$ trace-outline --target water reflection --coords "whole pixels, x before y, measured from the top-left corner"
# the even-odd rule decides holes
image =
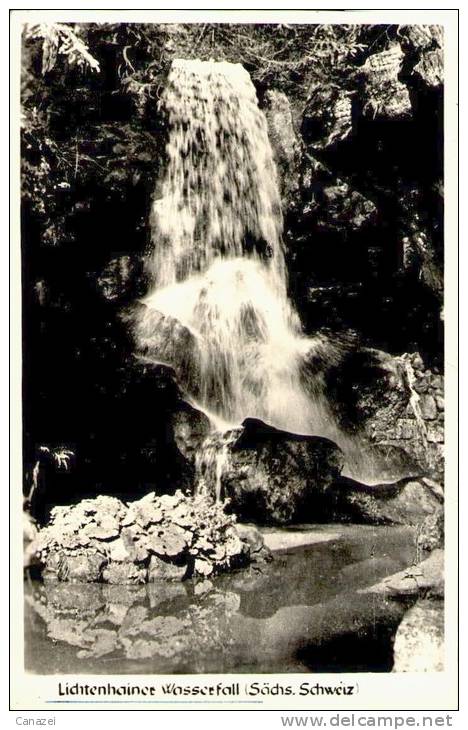
[[[26,669],[40,673],[176,673],[296,671],[383,671],[391,669],[391,640],[404,608],[382,597],[358,594],[357,590],[410,564],[414,556],[412,531],[400,528],[360,528],[348,528],[337,540],[275,553],[275,561],[212,580],[156,583],[140,586],[28,582],[26,586]]]

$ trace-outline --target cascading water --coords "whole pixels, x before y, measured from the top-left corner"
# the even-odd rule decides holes
[[[221,423],[233,425],[252,415],[280,428],[303,433],[317,432],[317,412],[301,381],[301,363],[311,344],[301,336],[299,319],[289,301],[282,238],[282,217],[277,178],[264,115],[258,107],[255,89],[246,70],[239,64],[175,60],[161,101],[167,114],[170,133],[167,149],[168,163],[160,197],[155,201],[152,214],[154,250],[151,266],[155,287],[146,300],[147,314],[140,324],[140,336],[155,344],[159,359],[174,365],[194,399]],[[181,350],[171,333],[173,320],[187,332]]]
[[[148,358],[173,366],[183,387],[197,406],[206,412],[219,432],[238,426],[246,417],[256,417],[278,428],[297,433],[321,435],[339,440],[318,381],[310,383],[304,376],[305,357],[317,344],[333,358],[334,344],[302,336],[299,319],[287,296],[287,277],[281,232],[283,224],[277,177],[265,117],[258,106],[255,89],[246,70],[241,65],[222,62],[174,60],[161,101],[168,120],[167,169],[152,211],[152,232],[154,252],[149,264],[154,285],[145,301],[137,328],[137,340]],[[199,489],[210,480],[219,498],[221,471],[225,467],[227,438],[210,436],[197,461]]]

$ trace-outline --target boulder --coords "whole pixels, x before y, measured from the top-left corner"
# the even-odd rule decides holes
[[[137,354],[150,363],[164,365],[176,375],[179,382],[190,392],[197,392],[197,388],[200,378],[196,365],[199,353],[197,340],[194,334],[174,317],[166,315],[142,303],[131,305],[121,312],[121,319],[131,335]],[[165,365],[170,362],[170,366]]]
[[[384,594],[394,598],[418,597],[425,598],[442,598],[444,594],[444,551],[436,548],[427,559],[402,571],[398,572],[363,590],[366,593],[373,593]]]
[[[404,478],[396,482],[371,485],[362,484],[346,477],[340,477],[328,492],[328,506],[330,519],[375,524],[420,525],[426,516],[433,515],[440,506],[439,500],[422,480],[418,481],[411,477]]]
[[[98,582],[101,578],[103,566],[105,565],[105,560],[103,556],[99,554],[88,552],[82,554],[57,556],[58,559],[53,559],[47,562],[47,568],[44,572],[43,576],[44,580],[53,581],[66,581],[72,583]]]
[[[221,478],[222,486],[230,502],[230,507],[240,518],[271,524],[285,524],[296,521],[306,521],[314,518],[314,502],[320,503],[325,491],[339,474],[343,465],[343,455],[339,448],[331,441],[325,438],[292,434],[269,426],[257,419],[246,419],[237,437],[228,447],[228,465]]]
[[[397,630],[394,643],[394,661],[393,672],[440,672],[444,670],[444,601],[420,600],[406,613]]]
[[[354,349],[344,354],[343,358],[330,368],[326,374],[326,384],[328,399],[331,403],[339,424],[343,429],[353,432],[363,430],[370,441],[378,441],[380,434],[388,434],[389,429],[394,427],[399,417],[403,416],[409,402],[410,394],[403,363],[385,352],[368,348]]]
[[[180,452],[191,464],[194,464],[196,455],[201,445],[211,430],[211,423],[208,417],[202,412],[193,407],[189,403],[181,402],[180,408],[173,412],[170,417],[175,441]]]

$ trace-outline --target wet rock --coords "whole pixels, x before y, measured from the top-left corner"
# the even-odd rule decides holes
[[[378,440],[377,434],[386,434],[398,424],[398,419],[404,416],[411,396],[404,366],[399,360],[384,352],[368,348],[349,350],[326,374],[326,383],[328,398],[333,405],[336,416],[341,427],[351,431],[362,430],[371,441]],[[413,434],[412,430],[404,438],[410,438]]]
[[[440,601],[421,600],[406,613],[397,630],[394,643],[394,672],[440,672],[444,670],[444,603]]]
[[[371,201],[367,199],[360,193],[351,189],[347,183],[340,180],[337,180],[335,185],[325,187],[322,191],[322,200],[321,213],[318,225],[320,229],[339,230],[346,226],[350,227],[353,230],[358,230],[366,223],[370,221],[376,212],[376,206]]]
[[[249,545],[251,554],[258,552],[264,547],[265,543],[264,537],[258,529],[254,525],[242,524],[236,524],[236,531],[241,540]]]
[[[229,466],[222,478],[222,485],[229,500],[231,509],[242,518],[273,524],[286,524],[293,521],[311,519],[313,515],[314,496],[321,495],[339,474],[343,465],[343,456],[340,450],[333,442],[320,437],[300,436],[273,428],[256,419],[246,419],[238,436],[229,448]]]
[[[139,355],[148,359],[154,363],[171,363],[179,381],[184,384],[186,390],[191,393],[196,393],[200,378],[196,365],[199,353],[199,346],[196,338],[192,332],[175,318],[164,314],[143,304],[144,305],[129,307],[122,316],[127,326],[131,329],[136,349]]]
[[[443,445],[444,439],[443,421],[435,401],[434,374],[429,371],[424,371],[422,362],[417,354],[394,357],[386,353],[371,349],[352,350],[335,366],[329,369],[326,375],[326,384],[329,400],[333,405],[335,415],[342,429],[359,434],[381,450],[398,448],[406,455],[407,467],[404,472],[425,475],[438,481],[443,481],[444,471]]]

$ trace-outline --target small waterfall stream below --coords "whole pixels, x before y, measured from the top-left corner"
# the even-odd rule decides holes
[[[171,364],[194,405],[208,414],[217,431],[227,431],[251,416],[285,431],[329,437],[350,453],[356,450],[354,441],[338,431],[321,390],[320,375],[306,376],[304,365],[307,354],[319,348],[324,359],[335,357],[336,345],[331,341],[303,336],[298,315],[288,297],[282,229],[283,225],[278,180],[265,117],[258,105],[255,89],[246,70],[239,64],[192,60],[174,60],[161,101],[168,123],[167,166],[152,209],[153,252],[149,266],[154,283],[137,326],[137,338],[143,352],[157,362]],[[217,492],[224,454],[222,439],[210,439],[198,460],[204,462],[204,471],[216,474]]]

